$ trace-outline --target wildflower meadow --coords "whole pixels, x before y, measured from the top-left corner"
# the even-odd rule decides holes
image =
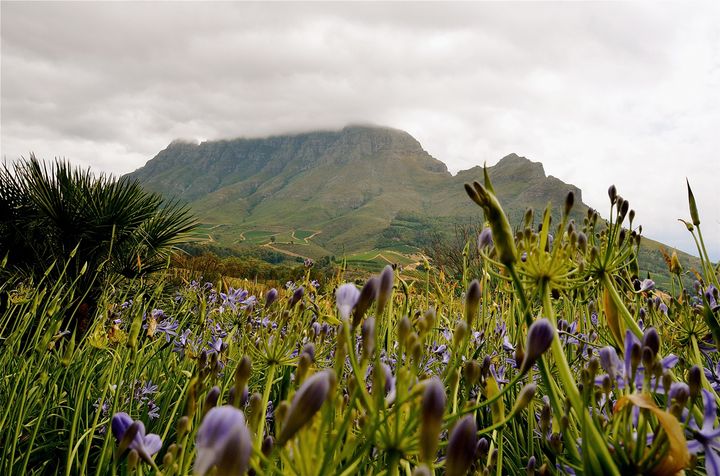
[[[622,475],[720,474],[720,354],[720,305],[718,268],[706,254],[698,209],[688,184],[690,218],[683,223],[696,240],[702,269],[682,269],[676,258],[667,264],[672,286],[662,290],[640,273],[637,259],[642,230],[628,202],[611,186],[607,211],[589,211],[581,223],[569,218],[575,202],[571,193],[553,220],[550,206],[542,213],[528,212],[519,227],[511,227],[486,175],[484,183],[466,184],[466,192],[486,218],[485,230],[469,245],[480,249],[482,272],[454,281],[430,264],[412,275],[390,265],[376,275],[349,281],[342,266],[324,282],[311,279],[312,262],[286,287],[230,277],[208,282],[167,265],[158,271],[107,280],[103,259],[93,256],[93,265],[74,268],[56,260],[31,276],[15,271],[6,256],[0,286],[0,474],[225,475],[371,475],[559,474]],[[86,282],[92,282],[93,302],[86,325],[76,325]],[[695,286],[682,284],[689,274]]]

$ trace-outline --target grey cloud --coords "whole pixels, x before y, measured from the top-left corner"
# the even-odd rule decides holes
[[[210,139],[274,134],[320,128],[339,128],[350,122],[371,122],[408,130],[432,154],[456,171],[515,152],[544,163],[547,172],[582,187],[586,201],[604,212],[606,187],[613,182],[631,200],[648,235],[693,251],[689,237],[676,229],[676,218],[686,215],[684,177],[690,177],[707,222],[706,241],[720,257],[720,201],[715,183],[720,142],[714,129],[720,121],[720,30],[714,20],[720,11],[716,4],[590,2],[586,3],[311,3],[22,3],[2,2],[2,155],[12,159],[32,151],[45,156],[62,155],[100,170],[122,173],[135,169],[177,137]]]

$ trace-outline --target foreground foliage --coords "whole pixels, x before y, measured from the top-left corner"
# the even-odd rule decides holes
[[[423,280],[409,281],[390,266],[359,288],[344,281],[342,273],[324,284],[312,280],[309,271],[279,291],[251,283],[197,282],[176,286],[163,277],[121,288],[106,288],[99,300],[97,320],[85,336],[65,333],[62,317],[74,290],[61,280],[44,280],[30,287],[13,278],[1,285],[10,301],[0,320],[0,365],[4,370],[0,387],[0,473],[242,474],[251,468],[256,474],[452,474],[633,474],[718,473],[719,337],[718,277],[698,238],[703,265],[694,288],[686,290],[678,278],[670,294],[654,291],[652,281],[639,279],[636,256],[640,237],[627,203],[611,188],[610,221],[602,221],[594,211],[579,225],[568,220],[573,198],[568,196],[561,223],[552,226],[548,210],[538,222],[528,213],[525,229],[513,234],[488,182],[467,186],[468,193],[483,209],[489,226],[479,236],[482,272],[454,283],[430,268]],[[688,228],[698,234],[700,221],[693,202]]]

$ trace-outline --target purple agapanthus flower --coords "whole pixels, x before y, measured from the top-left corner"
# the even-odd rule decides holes
[[[180,355],[184,357],[187,350],[195,351],[195,346],[190,338],[191,330],[187,329],[181,334],[178,337],[174,342],[173,352],[179,353]]]
[[[232,406],[226,405],[212,408],[205,416],[197,432],[196,441],[197,455],[194,468],[196,474],[205,475],[215,466],[217,474],[243,474],[247,471],[252,450],[252,438],[246,424],[243,412]]]
[[[653,280],[649,279],[644,279],[641,283],[640,281],[638,292],[645,292],[653,290],[655,287],[655,283]]]
[[[705,375],[712,387],[716,392],[720,393],[720,360],[715,366],[714,372],[708,368],[704,368]]]
[[[639,340],[630,330],[626,330],[625,344],[624,361],[620,360],[614,348],[609,346],[602,348],[599,352],[600,364],[610,378],[615,381],[618,388],[624,388],[629,382],[630,376],[632,371],[630,354],[632,346],[635,344],[641,345]],[[642,388],[644,377],[644,366],[640,363],[636,370],[633,384],[636,389]],[[661,359],[661,364],[664,370],[673,368],[679,360],[677,356],[673,354],[669,355]],[[655,389],[656,393],[664,393],[662,386],[658,386],[655,377],[652,377],[649,383],[650,389]],[[599,375],[596,378],[595,384],[601,386],[604,375]]]
[[[210,353],[221,353],[223,349],[223,343],[222,338],[218,337],[212,336],[210,342],[208,342],[208,349]]]
[[[227,310],[231,310],[236,313],[239,310],[245,310],[254,305],[256,300],[255,296],[249,296],[248,290],[241,289],[237,289],[230,287],[227,293],[221,293],[219,294],[222,301],[220,308],[219,307],[221,313]]]
[[[704,415],[701,429],[692,417],[689,423],[689,430],[695,438],[687,442],[689,452],[694,454],[705,453],[705,467],[707,475],[720,475],[720,457],[717,452],[720,451],[720,427],[716,428],[714,426],[715,420],[717,416],[715,398],[708,390],[702,389],[702,396],[704,407]]]
[[[143,422],[139,420],[134,421],[127,413],[120,412],[113,415],[111,422],[111,429],[118,442],[122,444],[127,431],[133,424],[137,428],[136,432],[132,439],[123,450],[128,449],[134,449],[145,461],[152,462],[152,456],[162,448],[162,441],[159,435],[150,433],[146,435]]]

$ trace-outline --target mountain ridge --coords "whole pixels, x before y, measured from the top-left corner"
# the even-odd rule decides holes
[[[173,141],[143,166],[126,176],[138,180],[149,190],[187,201],[208,229],[208,240],[228,246],[264,245],[289,255],[318,256],[350,253],[362,254],[378,248],[408,255],[423,246],[424,233],[430,228],[448,230],[458,223],[477,222],[482,212],[465,194],[462,184],[483,179],[483,168],[479,165],[451,174],[445,164],[428,153],[414,137],[402,130],[368,125],[351,125],[339,130],[315,131],[258,138],[241,138],[195,143],[179,140]],[[543,165],[511,152],[488,169],[499,199],[513,224],[518,225],[528,207],[540,213],[550,201],[557,210],[571,190],[575,195],[574,219],[581,221],[588,208],[582,201],[582,192],[578,187],[546,174]]]

